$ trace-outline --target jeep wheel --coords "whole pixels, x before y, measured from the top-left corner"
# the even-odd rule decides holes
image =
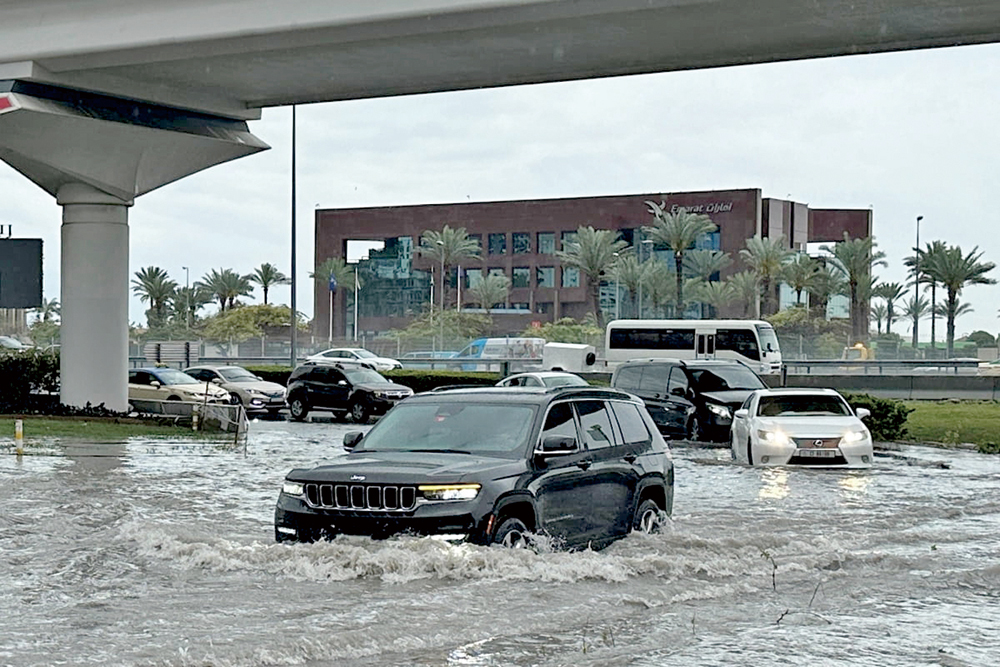
[[[289,403],[289,410],[292,418],[297,421],[304,421],[308,413],[308,406],[301,397],[295,396]]]
[[[359,400],[351,404],[350,413],[351,417],[355,423],[362,424],[367,423],[369,416],[368,407],[363,401]]]
[[[693,416],[688,423],[686,437],[687,440],[696,442],[701,440],[703,436],[699,420],[697,416]]]
[[[640,504],[635,513],[632,527],[633,531],[639,532],[645,534],[652,534],[658,532],[661,526],[661,511],[656,502],[651,499],[646,499]]]
[[[491,543],[492,544],[514,549],[524,549],[528,548],[527,529],[525,525],[521,520],[514,518],[507,518],[501,522],[494,534]]]

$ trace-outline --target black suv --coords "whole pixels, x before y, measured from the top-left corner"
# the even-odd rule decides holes
[[[611,383],[613,387],[641,397],[660,432],[669,437],[720,442],[729,440],[732,417],[752,391],[767,387],[756,373],[739,361],[713,360],[688,361],[671,359],[644,359],[625,362],[615,370]]]
[[[309,362],[296,368],[288,378],[286,399],[292,419],[304,420],[310,410],[320,409],[333,411],[348,415],[357,423],[367,422],[370,416],[384,414],[399,401],[414,394],[410,388],[391,382],[365,364],[348,362],[320,363]]]
[[[354,431],[343,438],[348,454],[324,466],[292,470],[286,477],[275,509],[275,536],[278,541],[312,541],[349,533],[382,538],[399,533],[436,534],[484,545],[527,546],[530,533],[548,534],[565,546],[603,546],[633,529],[653,531],[673,508],[673,465],[666,445],[642,404],[624,392],[586,387],[528,388],[489,387],[453,389],[418,394],[395,407],[365,435]]]

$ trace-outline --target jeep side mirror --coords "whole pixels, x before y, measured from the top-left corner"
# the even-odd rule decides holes
[[[686,397],[686,390],[682,387],[675,387],[670,390],[670,395],[682,397]]]
[[[870,409],[860,407],[856,409],[856,416],[860,419],[865,419],[871,415]]]
[[[343,443],[344,449],[348,451],[353,451],[364,435],[362,431],[352,431],[344,434]]]
[[[337,382],[338,387],[339,386],[347,386],[348,383],[344,380],[341,380]]]
[[[736,418],[747,418],[749,414],[748,409],[744,408],[740,408],[735,411],[734,416]]]
[[[578,446],[575,438],[568,436],[551,435],[543,438],[540,448],[535,453],[545,456],[557,456],[573,454],[578,452]]]

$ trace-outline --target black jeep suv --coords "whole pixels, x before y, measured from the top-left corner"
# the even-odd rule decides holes
[[[491,387],[454,389],[419,394],[397,405],[366,434],[352,432],[343,437],[347,454],[317,468],[292,470],[286,477],[275,509],[275,536],[278,541],[313,541],[350,533],[384,538],[397,533],[436,534],[475,543],[525,547],[528,533],[548,534],[565,546],[603,546],[633,529],[652,531],[673,508],[673,466],[668,449],[642,404],[624,392],[588,387],[530,388]]]
[[[412,395],[412,389],[391,382],[365,364],[339,361],[334,363],[318,362],[308,362],[296,368],[288,378],[286,399],[292,419],[304,420],[310,410],[321,409],[348,415],[357,423],[364,423],[373,415],[383,415],[399,401]]]
[[[641,397],[660,432],[669,437],[722,442],[729,440],[733,414],[743,403],[752,391],[767,387],[758,375],[743,363],[733,360],[705,360],[689,361],[674,359],[643,359],[627,361],[615,370],[611,383],[613,387]]]

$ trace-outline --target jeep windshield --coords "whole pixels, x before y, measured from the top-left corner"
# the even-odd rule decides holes
[[[690,368],[690,372],[694,380],[695,385],[700,392],[707,392],[737,390],[748,390],[765,388],[764,384],[757,375],[742,365],[724,366],[720,365],[709,368]]]
[[[450,452],[509,458],[522,458],[534,420],[535,406],[526,404],[464,402],[450,400],[437,402],[402,403],[391,410],[363,439],[355,452],[385,451],[407,451]]]

